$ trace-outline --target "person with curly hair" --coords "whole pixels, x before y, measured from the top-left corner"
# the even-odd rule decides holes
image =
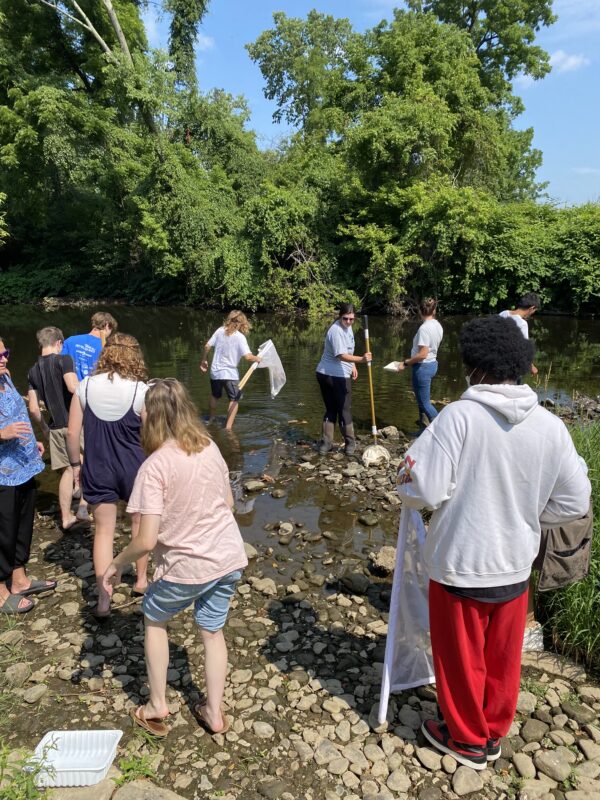
[[[516,381],[531,368],[535,347],[511,320],[494,316],[466,322],[460,333],[460,348],[469,387],[459,400],[445,407],[407,452],[399,476],[399,494],[405,506],[433,510],[424,548],[424,560],[429,579],[429,621],[438,700],[444,721],[426,720],[421,728],[426,739],[441,752],[450,754],[461,764],[480,770],[500,756],[500,738],[506,735],[514,718],[519,689],[521,656],[530,572],[540,546],[540,525],[558,525],[580,518],[588,510],[591,486],[568,431],[561,419],[539,405],[535,391]]]
[[[94,614],[101,618],[110,615],[110,594],[102,587],[102,577],[113,557],[113,544],[117,515],[118,500],[128,501],[137,472],[145,458],[141,443],[141,418],[147,386],[147,374],[142,352],[136,338],[127,334],[115,333],[108,339],[97,364],[94,374],[85,378],[79,385],[71,403],[67,436],[68,453],[76,487],[81,486],[82,495],[93,513],[95,524],[93,557],[99,600]],[[137,560],[137,573],[134,593],[143,594],[147,586],[147,556]],[[79,445],[82,428],[85,441],[85,457],[80,470]],[[132,538],[138,534],[140,521],[139,513],[132,516]]]

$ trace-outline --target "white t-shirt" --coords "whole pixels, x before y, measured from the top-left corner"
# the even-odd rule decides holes
[[[331,325],[326,335],[322,357],[316,369],[317,372],[323,374],[335,377],[347,378],[352,376],[354,363],[341,361],[337,356],[343,354],[354,354],[355,344],[354,335],[351,328],[346,329],[337,321]]]
[[[131,406],[135,393],[135,399],[133,407],[136,414],[140,415],[144,404],[144,400],[148,387],[146,383],[123,378],[115,373],[111,382],[107,373],[100,374],[86,377],[80,382],[76,391],[83,410],[86,406],[86,387],[87,389],[87,399],[94,414],[99,418],[105,421],[114,421],[123,417]]]
[[[529,339],[528,325],[525,319],[523,319],[520,315],[511,313],[511,310],[505,310],[500,312],[499,316],[506,318],[512,319],[516,323],[525,339]]]
[[[209,339],[208,344],[215,349],[210,371],[210,378],[217,380],[239,380],[238,364],[240,359],[251,352],[246,338],[241,332],[237,331],[228,336],[222,326]]]
[[[434,319],[423,321],[413,340],[411,352],[411,357],[414,357],[419,351],[420,347],[427,346],[430,350],[422,363],[428,363],[436,361],[437,353],[443,337],[443,329],[440,323]]]

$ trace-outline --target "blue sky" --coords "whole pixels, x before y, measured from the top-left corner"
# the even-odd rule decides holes
[[[544,161],[537,178],[550,182],[547,191],[551,198],[560,204],[573,204],[600,200],[600,104],[598,97],[600,82],[600,57],[598,47],[600,35],[600,0],[554,0],[553,8],[560,18],[555,25],[540,32],[537,40],[551,55],[553,70],[543,81],[532,81],[525,76],[516,80],[515,90],[524,100],[526,111],[517,121],[517,128],[533,127],[535,131],[534,145],[543,151]],[[262,75],[247,54],[244,45],[255,40],[262,31],[272,26],[273,11],[283,11],[290,16],[305,16],[313,7],[323,13],[349,18],[356,30],[363,30],[390,16],[394,6],[403,5],[396,0],[276,0],[212,0],[197,42],[197,67],[200,86],[204,91],[216,87],[246,98],[252,114],[250,126],[257,132],[261,148],[274,145],[287,129],[272,122],[274,104],[264,98]],[[157,5],[149,3],[145,16],[149,40],[152,47],[167,47],[168,18],[156,16]]]

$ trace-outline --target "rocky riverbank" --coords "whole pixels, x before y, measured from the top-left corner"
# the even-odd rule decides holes
[[[167,800],[199,798],[310,800],[440,799],[461,797],[535,800],[593,800],[600,797],[600,687],[582,669],[550,655],[525,658],[518,716],[502,746],[502,758],[479,774],[426,747],[418,728],[423,720],[438,714],[433,686],[393,696],[386,725],[377,726],[376,716],[389,608],[393,552],[385,552],[369,532],[396,525],[398,501],[394,492],[396,469],[408,441],[399,432],[389,428],[383,441],[392,456],[387,467],[364,469],[359,457],[348,459],[338,452],[319,458],[309,441],[288,447],[275,475],[245,476],[238,482],[239,503],[264,502],[261,528],[245,528],[251,560],[236,593],[226,631],[231,665],[225,701],[233,723],[229,733],[211,737],[199,727],[191,712],[202,693],[202,648],[189,612],[172,622],[169,700],[173,729],[165,741],[153,741],[131,725],[127,711],[147,696],[140,601],[131,595],[132,576],[116,591],[112,619],[100,623],[89,614],[94,603],[91,529],[62,535],[52,514],[38,516],[30,574],[58,580],[58,591],[38,600],[35,610],[20,620],[0,620],[0,661],[3,675],[0,696],[0,736],[14,759],[19,748],[31,748],[51,729],[117,728],[124,731],[111,779],[88,790],[55,790],[48,795],[56,800]],[[326,487],[332,502],[314,527],[291,516],[287,500],[303,487]],[[361,536],[357,550],[350,549],[335,520],[341,509],[355,521],[353,536]],[[129,535],[126,521],[120,523],[116,547],[124,547]],[[113,778],[127,782],[118,788]]]

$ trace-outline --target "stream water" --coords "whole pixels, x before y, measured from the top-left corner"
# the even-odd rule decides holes
[[[276,478],[291,442],[318,438],[323,409],[315,374],[329,320],[312,321],[289,315],[255,315],[248,340],[254,352],[260,343],[271,337],[277,347],[287,375],[287,383],[276,400],[270,398],[266,369],[257,371],[249,380],[232,435],[227,435],[218,422],[210,430],[223,453],[233,474],[259,475],[266,471]],[[135,335],[142,345],[151,377],[175,377],[185,382],[202,414],[208,412],[209,378],[197,368],[204,342],[222,322],[221,313],[180,308],[102,306],[118,319],[120,330]],[[540,316],[530,322],[530,335],[537,347],[536,363],[539,370],[537,389],[540,395],[564,402],[576,392],[592,396],[600,394],[600,321]],[[379,541],[389,541],[396,523],[383,520],[379,526],[357,540],[355,508],[343,505],[320,482],[294,483],[284,500],[274,500],[266,493],[246,504],[240,498],[237,517],[248,541],[260,541],[264,524],[275,519],[294,518],[315,531],[326,526],[341,533],[341,550],[362,550]],[[418,322],[402,322],[392,317],[369,317],[375,398],[378,427],[393,424],[408,434],[416,432],[416,407],[410,383],[410,370],[399,374],[382,371],[387,362],[407,357]],[[12,353],[9,369],[18,388],[24,395],[27,389],[27,371],[37,358],[36,330],[46,325],[57,325],[66,336],[89,331],[89,319],[94,309],[64,308],[46,312],[36,307],[4,307],[0,334]],[[445,336],[439,355],[439,370],[431,391],[434,400],[449,401],[458,398],[466,386],[458,349],[458,332],[468,317],[453,316],[441,319]],[[364,433],[370,430],[368,383],[364,366],[353,388],[353,412],[356,428]],[[56,475],[47,470],[41,478],[40,509],[55,501]],[[354,327],[357,354],[364,352],[361,323]],[[225,413],[226,401],[222,399],[221,414]]]

